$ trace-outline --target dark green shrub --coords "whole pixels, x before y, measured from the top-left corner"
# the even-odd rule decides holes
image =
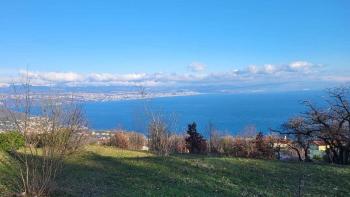
[[[4,151],[8,151],[15,150],[19,148],[24,146],[25,142],[24,137],[21,133],[17,132],[3,132],[5,133],[0,133],[0,150]]]

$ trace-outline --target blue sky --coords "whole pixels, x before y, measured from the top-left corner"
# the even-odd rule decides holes
[[[213,76],[225,76],[231,74],[227,79],[239,83],[232,73],[238,74],[243,82],[249,78],[257,83],[274,77],[277,73],[281,81],[299,81],[300,72],[310,81],[319,79],[314,77],[321,75],[329,80],[340,82],[350,82],[350,1],[335,0],[283,1],[219,1],[215,0],[209,1],[202,0],[198,1],[180,0],[174,1],[63,1],[12,1],[0,2],[0,71],[2,78],[1,84],[8,84],[9,76],[19,72],[27,67],[39,85],[51,80],[45,76],[49,73],[53,81],[86,84],[91,82],[100,84],[125,77],[124,81],[147,81],[151,84],[152,78],[167,80],[175,75],[174,84],[194,75],[196,82],[209,82]],[[293,69],[292,63],[303,63],[302,69]],[[160,77],[158,73],[167,73]]]

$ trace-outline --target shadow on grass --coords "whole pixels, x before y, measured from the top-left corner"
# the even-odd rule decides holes
[[[310,164],[303,164],[291,162],[284,162],[222,157],[210,157],[202,155],[175,155],[168,157],[145,156],[141,157],[123,157],[105,156],[89,151],[76,156],[72,159],[67,161],[62,174],[58,177],[56,190],[52,196],[294,196],[300,187],[305,196],[347,196],[350,192],[350,168],[341,166]],[[10,171],[0,164],[0,193],[6,180],[6,176]],[[302,183],[299,181],[302,176]]]
[[[17,192],[20,191],[22,187],[19,175],[20,176],[18,169],[18,161],[17,157],[13,154],[9,152],[1,152],[0,150],[0,196],[11,196]]]
[[[59,177],[55,196],[291,196],[295,195],[300,185],[299,177],[303,177],[302,190],[305,195],[346,196],[350,189],[350,175],[348,167],[340,177],[336,168],[308,164],[284,163],[273,161],[252,160],[188,155],[178,155],[167,157],[145,157],[119,158],[107,156],[103,156],[90,152],[66,163],[64,174]],[[324,172],[320,173],[321,168]]]
[[[167,158],[155,157],[129,158],[118,158],[102,156],[94,153],[89,153],[89,155],[85,155],[82,163],[76,164],[77,162],[67,163],[63,174],[58,181],[59,185],[56,195],[61,196],[130,196],[187,196],[191,193],[191,196],[200,196],[212,194],[219,195],[216,185],[209,184],[208,180],[213,178],[204,173],[195,174],[195,167],[185,166],[184,162],[172,157]]]

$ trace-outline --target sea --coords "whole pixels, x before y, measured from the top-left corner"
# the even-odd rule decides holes
[[[169,128],[172,132],[181,134],[185,132],[188,124],[196,122],[198,131],[207,136],[209,132],[210,128],[214,128],[222,133],[234,135],[245,130],[245,128],[254,126],[258,131],[262,131],[266,134],[270,132],[270,129],[278,129],[284,122],[293,117],[301,115],[307,110],[302,101],[310,101],[321,106],[326,94],[322,91],[298,91],[294,92],[263,93],[229,94],[203,94],[192,96],[184,96],[160,98],[156,98],[145,100],[132,100],[96,102],[87,102],[83,103],[83,107],[88,123],[89,128],[100,131],[105,130],[123,129],[131,131],[136,131],[146,133],[148,123],[151,117],[155,117],[161,119]]]

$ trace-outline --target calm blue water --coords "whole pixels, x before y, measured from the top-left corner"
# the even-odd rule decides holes
[[[268,132],[270,128],[276,128],[289,118],[305,111],[304,107],[300,102],[305,100],[320,101],[324,92],[318,92],[304,91],[302,92],[274,93],[238,94],[226,95],[205,95],[182,97],[159,98],[148,101],[137,100],[125,101],[95,102],[88,102],[84,104],[84,107],[90,128],[100,130],[117,128],[121,128],[145,132],[147,117],[145,114],[145,106],[149,109],[165,114],[165,119],[169,119],[176,120],[173,129],[180,133],[184,132],[187,124],[195,121],[200,131],[207,136],[208,125],[210,121],[216,128],[224,132],[233,134],[240,131],[247,125],[254,125],[260,130],[264,132]],[[176,118],[169,118],[170,116]]]

